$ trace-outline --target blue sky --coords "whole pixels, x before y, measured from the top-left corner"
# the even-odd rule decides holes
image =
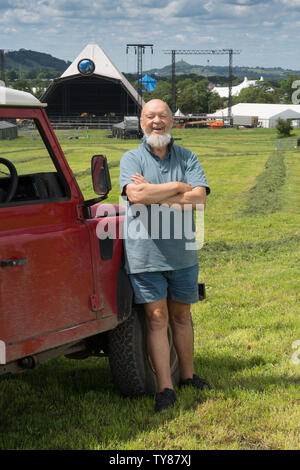
[[[154,54],[150,55],[150,49],[144,54],[143,65],[144,70],[155,67],[161,67],[171,62],[171,56],[164,54],[164,49],[215,49],[232,48],[240,51],[240,55],[234,55],[234,65],[278,67],[300,70],[300,50],[298,46],[300,26],[300,0],[126,0],[122,2],[118,0],[0,0],[0,48],[7,50],[29,49],[48,53],[59,58],[72,61],[88,43],[98,43],[122,72],[136,72],[136,58],[132,49],[126,54],[126,43],[154,43]],[[228,65],[228,56],[178,55],[176,60],[183,59],[192,64],[207,64],[208,59],[211,65]]]

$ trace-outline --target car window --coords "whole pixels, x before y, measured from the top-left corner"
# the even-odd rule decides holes
[[[17,119],[13,120],[5,119],[0,119],[0,204],[11,203],[19,203],[32,201],[36,202],[51,199],[61,198],[66,196],[65,184],[57,170],[46,146],[41,136],[35,121],[31,119]],[[18,178],[16,188],[12,188],[16,171]]]

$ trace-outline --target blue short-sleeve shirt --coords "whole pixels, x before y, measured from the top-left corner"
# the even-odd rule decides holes
[[[188,267],[198,264],[197,249],[187,249],[187,244],[192,243],[191,232],[185,229],[189,224],[192,228],[193,210],[183,216],[183,212],[156,204],[149,206],[134,204],[127,202],[126,220],[124,230],[125,266],[127,273],[134,273],[156,271],[169,271]],[[143,175],[149,183],[160,184],[175,181],[189,183],[191,187],[202,186],[206,188],[206,194],[211,193],[202,167],[194,152],[176,145],[171,141],[168,154],[162,160],[151,151],[144,137],[143,143],[138,147],[125,153],[122,157],[120,163],[120,176],[119,181],[122,194],[124,194],[125,185],[133,183],[131,177],[137,173]]]

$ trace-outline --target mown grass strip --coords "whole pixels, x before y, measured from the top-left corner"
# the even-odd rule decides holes
[[[201,251],[199,251],[199,260],[202,266],[211,266],[225,264],[231,262],[233,258],[237,261],[245,260],[252,261],[261,257],[265,259],[268,254],[272,257],[278,250],[287,251],[300,245],[300,234],[293,234],[295,235],[287,236],[273,240],[260,240],[257,242],[246,241],[244,242],[230,243],[226,241],[217,241],[205,243]]]
[[[285,182],[286,171],[284,159],[284,152],[276,151],[270,155],[266,162],[264,170],[256,177],[256,183],[249,191],[245,207],[243,211],[243,215],[253,215],[273,213],[278,211],[282,208],[278,191]]]

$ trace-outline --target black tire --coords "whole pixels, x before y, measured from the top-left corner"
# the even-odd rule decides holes
[[[144,395],[154,395],[157,391],[157,384],[155,372],[147,352],[146,331],[146,320],[144,310],[139,308],[134,310],[127,320],[109,333],[108,348],[109,360],[112,376],[115,384],[123,395],[132,397]],[[172,342],[172,336],[170,327],[169,326],[170,358],[171,371],[173,386],[178,385],[180,378],[178,360],[175,348]]]

